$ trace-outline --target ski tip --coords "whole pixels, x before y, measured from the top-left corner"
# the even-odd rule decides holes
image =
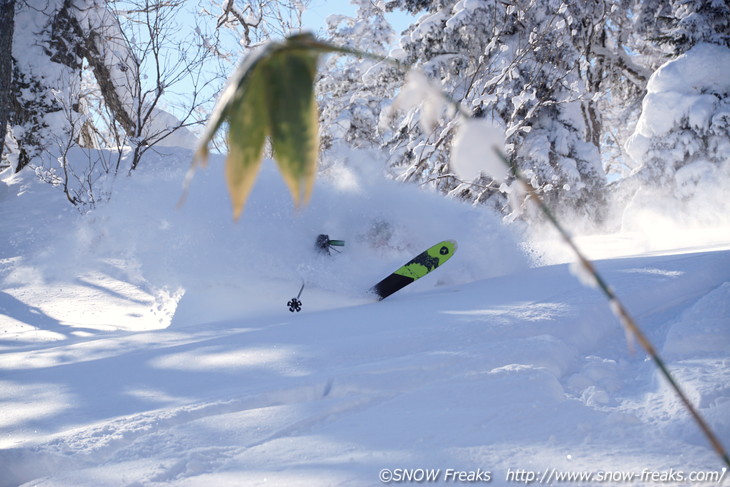
[[[433,246],[448,244],[454,247],[454,248],[458,248],[458,244],[456,240],[450,239],[448,239],[443,241]]]
[[[455,253],[458,248],[458,243],[454,240],[445,240],[433,246],[430,250],[435,248],[439,248],[439,253],[444,256],[448,259],[448,258]]]

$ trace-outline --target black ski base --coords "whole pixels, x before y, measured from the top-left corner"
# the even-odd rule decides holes
[[[377,295],[379,300],[382,300],[415,281],[415,279],[397,274],[391,274],[370,289],[371,292]]]

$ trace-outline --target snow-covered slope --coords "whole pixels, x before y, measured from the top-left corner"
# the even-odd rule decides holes
[[[640,349],[631,353],[622,329],[597,291],[581,286],[564,263],[530,268],[509,231],[480,210],[370,176],[354,162],[319,181],[311,205],[295,212],[275,171],[265,168],[241,222],[232,224],[218,163],[195,177],[185,206],[175,209],[190,152],[170,150],[146,160],[138,175],[116,181],[112,202],[83,217],[61,206],[61,195],[21,174],[5,179],[0,188],[0,214],[5,230],[0,250],[0,485],[60,486],[140,485],[331,485],[372,486],[410,476],[438,475],[438,483],[480,483],[506,485],[566,474],[592,474],[578,485],[604,485],[605,474],[636,475],[620,485],[648,485],[646,473],[724,475],[721,463]],[[730,443],[730,246],[714,246],[713,250],[607,259],[597,265],[668,360],[669,366],[726,445]],[[460,247],[453,260],[427,278],[382,302],[374,302],[363,290],[419,251],[443,238],[456,238]],[[313,251],[313,239],[320,231],[348,241],[343,253],[328,258]],[[303,312],[291,315],[284,304],[305,283]],[[449,469],[471,472],[457,482]]]

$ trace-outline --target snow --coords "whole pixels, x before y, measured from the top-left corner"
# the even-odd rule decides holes
[[[666,63],[652,74],[647,85],[647,94],[643,102],[643,109],[634,134],[627,144],[627,151],[634,161],[640,162],[645,159],[650,148],[650,138],[667,134],[683,120],[687,119],[690,127],[706,131],[712,117],[721,108],[719,96],[726,97],[730,90],[730,49],[723,46],[700,43],[686,53]]]
[[[668,63],[654,73],[647,88],[650,92],[681,92],[704,91],[715,93],[730,93],[730,52],[726,47],[713,44],[699,43],[688,52]]]
[[[455,140],[455,147],[452,153],[451,166],[458,177],[464,181],[471,181],[477,178],[483,172],[496,181],[500,183],[504,182],[509,175],[509,169],[506,163],[497,155],[497,150],[505,155],[504,142],[504,130],[493,121],[485,119],[463,119],[460,124]]]
[[[355,153],[319,177],[310,206],[293,211],[285,186],[270,161],[265,163],[242,220],[233,224],[225,194],[222,158],[214,155],[208,168],[195,174],[185,206],[175,207],[193,154],[187,149],[159,148],[146,154],[134,176],[114,180],[112,200],[83,216],[63,202],[63,193],[26,173],[3,175],[0,188],[0,346],[0,486],[380,485],[380,478],[403,475],[403,469],[439,469],[440,483],[447,483],[446,470],[489,474],[493,485],[513,484],[521,472],[695,472],[722,473],[722,464],[641,351],[630,353],[623,330],[602,295],[575,279],[567,263],[530,264],[512,230],[481,209],[372,175],[372,161]],[[730,240],[679,251],[649,252],[622,236],[580,241],[605,258],[596,265],[666,358],[669,366],[724,443],[730,445],[730,331],[727,320],[730,297]],[[458,240],[459,250],[446,266],[380,303],[366,293],[368,287],[423,249],[446,237]],[[342,253],[328,257],[315,253],[312,242],[321,231],[347,242]],[[290,314],[285,305],[304,281],[302,313]],[[542,247],[543,260],[560,261],[548,243]],[[647,485],[638,477],[621,485]]]
[[[198,145],[198,137],[177,118],[173,115],[161,109],[154,108],[148,125],[143,136],[157,136],[170,133],[159,141],[156,145],[167,147],[175,147],[186,148],[192,150],[196,149]]]
[[[421,71],[416,69],[410,69],[406,75],[406,80],[404,84],[386,115],[386,119],[393,111],[401,110],[408,111],[421,105],[423,112],[420,119],[421,126],[424,131],[429,132],[433,130],[437,125],[441,113],[443,112],[446,101],[441,90],[435,87],[425,74]]]
[[[694,248],[700,243],[706,247],[726,242],[730,231],[730,200],[726,197],[730,183],[730,154],[727,95],[730,91],[730,51],[727,47],[708,44],[697,44],[684,54],[665,63],[650,78],[641,116],[634,133],[625,147],[636,165],[634,174],[620,182],[628,190],[618,196],[626,200],[620,224],[625,234],[643,235],[645,251],[663,250],[669,242],[673,248]]]

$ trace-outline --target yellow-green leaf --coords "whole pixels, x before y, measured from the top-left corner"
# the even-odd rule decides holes
[[[253,186],[262,158],[266,137],[270,136],[275,159],[296,204],[309,200],[316,172],[319,146],[317,105],[314,90],[318,56],[336,49],[316,41],[310,33],[290,36],[284,43],[271,43],[249,54],[231,78],[211,115],[207,128],[201,139],[201,145],[195,155],[193,166],[207,162],[208,145],[220,128],[228,121],[229,152],[226,162],[226,178],[235,217],[239,216]]]
[[[261,61],[271,54],[280,44],[271,43],[255,50],[246,56],[229,80],[227,85],[221,94],[210,116],[205,130],[200,139],[200,145],[196,152],[194,159],[194,164],[205,164],[208,156],[208,145],[222,125],[231,118],[232,114],[238,109],[241,98],[249,87],[250,76],[259,65]],[[264,97],[263,92],[259,96]]]
[[[245,87],[229,106],[229,124],[228,141],[229,151],[226,161],[226,177],[235,219],[239,217],[253,185],[262,160],[264,147],[269,125],[269,118],[268,109],[264,95],[266,87],[266,79],[263,65],[256,65],[248,75]]]
[[[270,117],[270,132],[274,157],[296,204],[304,203],[309,199],[316,172],[319,148],[318,113],[314,88],[318,57],[317,53],[310,50],[291,48],[281,50],[270,57],[266,64],[268,75],[267,93]]]

